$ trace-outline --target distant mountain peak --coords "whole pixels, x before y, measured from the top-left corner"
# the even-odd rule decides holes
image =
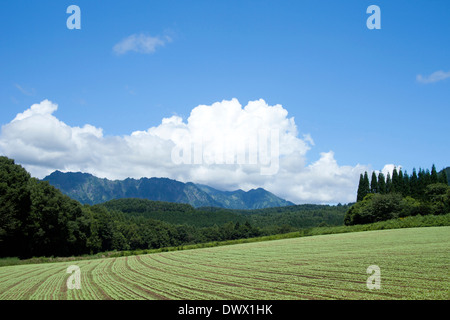
[[[138,198],[151,200],[190,204],[194,207],[219,207],[233,209],[256,209],[294,205],[294,204],[278,197],[262,188],[253,189],[246,192],[240,189],[233,191],[221,191],[206,185],[197,184],[190,182],[185,183],[168,178],[148,178],[144,177],[139,179],[127,178],[123,180],[111,180],[98,178],[89,173],[73,172],[62,172],[58,170],[43,179],[62,191],[63,193],[84,204],[96,204],[105,202],[113,199],[128,198]]]

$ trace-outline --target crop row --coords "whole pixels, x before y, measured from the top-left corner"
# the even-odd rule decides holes
[[[391,230],[281,240],[193,250],[73,262],[5,267],[0,268],[0,299],[79,300],[86,299],[99,300],[110,299],[123,300],[154,299],[363,299],[448,299],[449,276],[449,227],[435,228]],[[366,285],[367,278],[366,267],[375,264],[381,268],[381,290],[369,290]],[[69,275],[66,271],[69,264],[77,264],[81,275],[81,289],[69,289],[66,284]]]

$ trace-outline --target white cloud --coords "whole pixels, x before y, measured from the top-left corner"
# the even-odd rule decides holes
[[[17,114],[15,118],[11,122],[27,119],[25,118],[30,118],[35,115],[46,115],[51,114],[58,109],[58,105],[52,103],[48,100],[44,100],[39,104],[33,104],[30,108],[26,110],[22,113]]]
[[[424,84],[433,83],[444,80],[448,78],[450,78],[450,71],[446,72],[445,72],[441,70],[439,71],[437,71],[428,76],[417,75],[416,80],[419,82]]]
[[[113,51],[118,55],[122,55],[130,51],[139,53],[148,54],[155,52],[157,48],[165,45],[166,43],[171,42],[171,38],[167,36],[163,37],[153,37],[142,33],[140,34],[134,34],[127,37],[122,40],[113,47]]]
[[[194,108],[186,121],[177,116],[162,119],[161,124],[143,131],[136,131],[124,136],[104,136],[102,129],[87,124],[82,127],[72,127],[59,120],[53,114],[59,106],[47,100],[41,102],[20,113],[9,123],[2,126],[0,138],[0,152],[21,164],[35,176],[41,178],[55,170],[88,172],[100,177],[115,179],[150,177],[166,177],[186,182],[190,181],[209,185],[224,190],[247,189],[262,187],[281,197],[297,203],[344,203],[354,201],[360,173],[370,169],[366,166],[339,166],[332,151],[322,153],[319,159],[308,166],[306,156],[314,144],[312,137],[308,134],[303,134],[301,139],[295,121],[281,105],[270,106],[263,100],[251,101],[244,107],[235,99],[207,105],[201,105]],[[187,163],[174,161],[174,150],[192,151]],[[272,146],[277,147],[276,161],[272,156],[264,163],[261,151],[265,144],[274,156]],[[276,132],[278,140],[268,140],[266,145],[260,135],[265,132]],[[276,163],[276,170],[270,175],[262,175],[260,170]],[[258,144],[255,150],[250,147],[256,140]]]
[[[386,178],[388,173],[392,178],[394,168],[396,168],[398,172],[401,168],[402,170],[402,166],[401,165],[387,164],[386,164],[381,171]]]

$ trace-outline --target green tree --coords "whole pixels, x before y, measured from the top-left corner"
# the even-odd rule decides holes
[[[433,163],[430,176],[430,182],[431,184],[435,184],[439,182],[439,180],[438,173],[437,173],[435,165]]]
[[[418,179],[417,173],[415,168],[413,168],[413,172],[409,181],[409,186],[410,194],[412,197],[417,199],[419,193],[418,186],[419,188]]]
[[[370,186],[370,192],[373,193],[377,193],[379,192],[378,187],[378,183],[376,174],[373,170],[372,174]]]
[[[403,172],[401,168],[400,168],[398,172],[398,192],[402,194],[403,194],[405,190],[404,185]]]
[[[448,184],[448,177],[446,171],[446,169],[444,169],[440,172],[439,177],[439,182],[441,183]]]
[[[360,178],[358,187],[357,196],[357,202],[360,201],[362,201],[365,196],[369,193],[369,184],[367,174],[367,172],[364,173],[366,174],[360,174]]]
[[[381,194],[386,194],[386,184],[384,175],[381,171],[378,176],[378,192]]]
[[[391,193],[392,191],[392,182],[390,172],[388,172],[386,178],[386,193]]]
[[[15,164],[14,160],[4,157],[0,157],[0,256],[16,256],[23,253],[27,245],[24,231],[26,219],[27,220],[31,204],[30,195],[28,188],[28,182],[31,176],[20,166]]]
[[[356,203],[348,210],[344,219],[344,225],[364,224],[387,220],[397,217],[400,213],[402,208],[401,204],[403,199],[401,195],[397,193],[393,193],[389,194],[369,194],[361,201]]]
[[[425,171],[421,168],[419,168],[418,175],[416,191],[416,197],[419,199],[424,199],[424,194],[427,183],[426,179],[427,180]]]
[[[431,174],[429,169],[427,169],[425,170],[424,179],[424,183],[425,187],[432,183],[432,181]]]
[[[448,209],[447,205],[448,195],[450,188],[447,184],[439,183],[434,184],[430,184],[427,186],[425,191],[426,199],[429,203],[431,210],[431,214],[443,214],[448,213],[447,209]]]
[[[399,217],[401,217],[414,216],[422,213],[421,211],[422,205],[420,201],[413,198],[409,196],[406,197],[401,200],[401,208],[399,213]]]
[[[394,167],[392,175],[392,184],[390,192],[393,193],[401,192],[401,185],[398,172],[396,167]]]
[[[391,193],[393,194],[389,194],[383,195],[377,194],[372,198],[371,209],[371,214],[372,222],[383,221],[391,219],[397,216],[401,209],[401,202],[403,198],[400,194],[396,193]]]
[[[409,196],[411,195],[410,182],[410,178],[406,171],[405,172],[403,175],[402,193],[402,194],[404,197]]]
[[[370,183],[369,179],[368,174],[367,172],[364,173],[363,182],[363,190],[365,191],[363,191],[366,196],[369,192],[370,194]]]

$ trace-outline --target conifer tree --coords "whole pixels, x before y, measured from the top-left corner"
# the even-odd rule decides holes
[[[378,183],[376,174],[373,170],[372,174],[370,186],[370,192],[373,193],[378,193]]]
[[[435,165],[433,164],[432,166],[430,178],[430,182],[434,184],[434,183],[438,183],[439,182],[438,173],[437,173]]]
[[[400,191],[398,171],[397,171],[396,167],[394,167],[392,175],[392,184],[390,192],[398,192]]]
[[[405,193],[404,178],[403,172],[401,168],[400,168],[398,172],[398,188],[397,192],[401,193],[403,195]]]
[[[431,184],[431,174],[429,169],[426,169],[424,177],[424,183],[425,187],[430,184]]]
[[[392,182],[390,172],[388,172],[386,178],[386,193],[391,193],[392,191]]]
[[[368,176],[368,174],[369,173],[365,172],[363,181],[363,185],[364,189],[363,188],[364,196],[368,194],[369,192],[370,194],[370,184]]]
[[[403,195],[404,197],[409,196],[411,196],[410,182],[410,178],[406,171],[405,172],[403,176]]]
[[[424,197],[424,195],[426,184],[426,175],[425,171],[421,168],[419,168],[418,177],[418,181],[416,191],[416,196],[419,200],[420,199]]]
[[[360,174],[359,185],[358,183],[357,198],[357,202],[362,201],[364,197],[363,191],[363,187],[364,181],[363,174]]]
[[[430,170],[428,169],[424,170],[420,169],[418,177],[418,186],[417,191],[418,189],[418,196],[417,194],[418,199],[426,200],[425,192],[426,188],[432,181]]]
[[[446,171],[447,170],[443,169],[439,176],[440,180],[438,181],[445,184],[448,184],[448,177],[446,173]]]
[[[381,171],[378,176],[378,193],[382,194],[386,194],[386,184],[384,175]]]
[[[363,176],[361,173],[360,178],[360,180],[357,193],[357,201],[359,201],[363,200],[366,195],[370,192],[370,186],[367,172],[365,172]]]
[[[417,198],[418,194],[418,178],[417,173],[415,168],[413,168],[413,172],[409,181],[409,184],[410,194],[413,198]]]

